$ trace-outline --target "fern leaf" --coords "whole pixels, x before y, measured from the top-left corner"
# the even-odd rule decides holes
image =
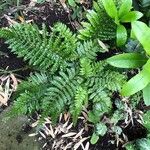
[[[88,100],[88,95],[87,90],[83,88],[80,86],[81,87],[77,88],[75,96],[75,100],[73,106],[72,108],[71,106],[71,110],[70,110],[72,114],[73,122],[75,125],[77,122],[78,116],[79,116],[82,110],[84,105],[87,104]]]
[[[54,119],[52,120],[56,120],[60,113],[64,111],[66,106],[69,106],[74,98],[75,96],[76,90],[78,86],[82,83],[82,80],[79,76],[78,78],[78,73],[74,70],[76,69],[69,69],[71,70],[67,70],[67,73],[61,72],[60,71],[59,76],[55,76],[52,80],[51,82],[51,86],[47,89],[46,96],[43,100],[43,104],[44,114],[50,114],[50,116]],[[52,107],[52,108],[50,107],[51,105]]]
[[[115,38],[116,30],[116,24],[114,22],[107,14],[102,3],[102,0],[98,0],[97,2],[94,2],[93,10],[89,10],[87,14],[87,16],[88,22],[84,22],[82,23],[83,27],[83,29],[79,30],[79,33],[78,38],[82,40],[91,39],[109,40]]]
[[[24,81],[20,84],[16,93],[17,100],[15,101],[10,114],[12,114],[12,116],[15,116],[21,114],[26,114],[26,113],[30,114],[41,109],[40,106],[41,100],[44,95],[45,90],[46,91],[48,84],[48,80],[46,75],[42,73],[38,74],[39,73],[35,73],[35,75],[30,76],[28,79],[28,81]]]
[[[84,41],[83,43],[81,42],[76,43],[78,44],[77,48],[76,52],[77,50],[77,56],[78,54],[79,58],[81,58],[85,57],[91,60],[96,60],[97,53],[99,52],[103,52],[102,48],[99,46],[98,42],[90,40],[88,41]]]
[[[36,25],[26,24],[17,24],[12,27],[8,29],[4,29],[0,30],[0,37],[7,39],[6,43],[10,44],[9,48],[13,51],[12,52],[18,55],[18,57],[23,57],[25,61],[28,60],[30,65],[35,66],[41,70],[42,69],[43,70],[50,69],[55,71],[56,70],[60,67],[64,68],[67,66],[67,62],[68,60],[72,61],[72,60],[76,59],[76,52],[75,54],[76,46],[76,37],[65,25],[61,23],[57,23],[52,29],[52,33],[50,34],[49,34],[45,25],[44,24],[42,30],[39,29]],[[6,31],[8,33],[5,35],[11,35],[9,36],[4,36]]]
[[[91,66],[91,60],[90,60],[86,58],[82,58],[80,61],[80,67],[81,65],[80,71],[80,73],[83,77],[84,75],[86,79],[87,78],[93,75],[93,70]]]

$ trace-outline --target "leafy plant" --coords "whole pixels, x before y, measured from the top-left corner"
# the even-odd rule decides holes
[[[123,24],[124,23],[129,23],[135,21],[139,19],[143,16],[143,14],[137,11],[131,11],[132,7],[132,0],[127,0],[119,2],[114,0],[98,0],[98,2],[94,4],[94,9],[88,12],[87,17],[90,23],[83,23],[84,29],[80,31],[81,35],[78,37],[85,40],[85,37],[93,37],[95,33],[97,37],[104,40],[105,40],[113,38],[116,36],[117,41],[117,45],[120,46],[124,45],[127,39],[127,31]],[[99,35],[100,33],[100,37]],[[107,34],[107,38],[106,36]]]
[[[69,109],[72,115],[73,120],[74,124],[76,124],[78,117],[82,111],[83,107],[88,107],[88,103],[93,106],[89,114],[89,120],[95,123],[96,127],[99,123],[101,118],[105,113],[109,113],[112,107],[111,98],[112,93],[116,91],[120,91],[121,87],[125,82],[125,76],[120,73],[113,70],[105,61],[101,61],[97,62],[96,55],[97,57],[97,52],[104,52],[104,50],[98,45],[98,41],[89,41],[81,42],[76,40],[76,35],[71,32],[63,23],[58,23],[52,27],[52,32],[48,34],[48,31],[44,25],[41,30],[35,25],[27,24],[18,24],[12,27],[8,28],[2,28],[0,31],[0,37],[5,38],[7,43],[10,45],[11,51],[19,56],[24,58],[24,60],[28,60],[30,65],[34,67],[38,71],[43,71],[40,73],[36,73],[30,76],[27,81],[24,81],[20,84],[16,95],[18,97],[14,104],[12,111],[12,115],[22,114],[31,114],[36,111],[41,112],[43,118],[50,115],[53,121],[56,121],[61,112],[67,111]]]
[[[123,96],[129,96],[141,90],[143,90],[143,95],[144,101],[146,105],[150,105],[150,99],[149,101],[150,95],[149,97],[150,79],[149,75],[150,69],[150,61],[148,56],[150,55],[150,48],[149,44],[150,40],[149,35],[150,37],[150,28],[144,23],[137,21],[132,23],[132,29],[133,33],[142,45],[145,51],[146,52],[138,53],[132,53],[120,54],[116,56],[114,56],[108,59],[107,62],[113,66],[121,68],[137,68],[142,67],[142,71],[141,71],[135,76],[128,81],[123,87],[121,92]]]
[[[122,24],[122,23],[126,23],[135,21],[139,19],[143,16],[142,13],[141,13],[137,11],[131,11],[132,7],[132,0],[127,0],[123,1],[121,5],[117,11],[117,8],[113,0],[102,0],[104,7],[107,13],[111,18],[115,20],[115,22],[117,25],[117,29],[116,33],[117,39],[117,45],[120,46],[124,45],[127,39],[127,33],[126,29]]]

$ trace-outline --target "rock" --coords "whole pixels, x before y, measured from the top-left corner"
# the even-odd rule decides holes
[[[11,108],[7,108],[6,110],[1,113],[0,114],[0,150],[39,150],[40,148],[39,144],[36,140],[36,137],[30,137],[28,136],[29,134],[35,132],[30,129],[28,130],[27,126],[25,130],[24,130],[22,126],[28,124],[28,118],[26,116],[22,116],[14,118],[6,119],[6,114],[10,109]]]

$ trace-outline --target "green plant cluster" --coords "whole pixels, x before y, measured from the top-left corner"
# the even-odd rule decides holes
[[[10,48],[13,53],[27,61],[34,71],[30,77],[28,77],[26,81],[21,82],[16,93],[16,98],[11,113],[12,116],[23,114],[32,114],[38,111],[41,115],[41,120],[49,115],[55,124],[60,114],[61,113],[68,111],[70,112],[74,123],[76,125],[79,116],[84,108],[88,108],[88,120],[94,124],[94,131],[90,143],[95,144],[98,140],[100,136],[104,136],[109,131],[118,135],[122,135],[122,129],[117,124],[119,120],[123,120],[127,117],[125,111],[125,104],[122,100],[123,97],[128,98],[134,110],[138,102],[143,98],[146,105],[150,106],[150,61],[149,57],[150,53],[150,28],[144,23],[138,20],[144,15],[140,12],[134,10],[132,0],[97,0],[93,5],[93,9],[87,12],[87,21],[82,23],[83,27],[78,33],[74,33],[65,25],[61,23],[57,23],[52,27],[50,28],[43,24],[42,28],[40,28],[34,24],[17,24],[10,27],[0,29],[0,37],[5,39]],[[112,43],[110,51],[114,51],[113,47],[120,50],[117,55],[115,51],[111,53],[115,56],[101,60],[97,60],[97,56],[102,54],[107,53],[108,49],[103,42]],[[149,143],[149,136],[148,138],[137,141],[138,145],[145,145],[141,142],[145,142]],[[108,122],[103,121],[105,116],[106,114],[112,127],[108,127]],[[134,77],[128,76],[128,68],[132,68],[132,75],[136,75]],[[133,48],[136,43],[141,44],[140,47]],[[149,125],[145,123],[142,124],[149,130]],[[146,113],[143,117],[146,121],[148,120],[145,116],[150,116]],[[138,93],[143,89],[143,97]],[[114,111],[113,106],[114,102],[117,109]],[[119,98],[113,98],[116,93]],[[124,51],[126,45],[128,53]],[[132,78],[128,81],[127,83],[127,78]],[[131,28],[126,26],[130,24]]]
[[[14,6],[19,6],[19,4],[23,1],[21,0],[1,0],[0,3],[0,16],[2,12],[2,15],[4,11],[10,7],[8,6],[11,6],[16,5]]]

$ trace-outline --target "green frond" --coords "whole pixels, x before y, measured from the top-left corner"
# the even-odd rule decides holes
[[[1,28],[0,31],[0,37],[3,38],[8,39],[12,37],[13,35],[11,31],[12,30],[10,30],[7,28]]]
[[[80,61],[80,66],[81,66],[80,70],[80,74],[86,78],[87,78],[93,75],[93,68],[91,66],[91,60],[87,58],[82,58]]]
[[[52,79],[51,84],[48,88],[46,92],[45,97],[43,100],[43,105],[44,113],[42,114],[50,114],[50,116],[54,119],[52,120],[56,120],[60,113],[64,111],[66,106],[69,106],[74,98],[75,96],[76,90],[78,86],[82,83],[82,77],[81,79],[78,75],[78,72],[75,71],[75,69],[68,69],[66,73],[62,72],[59,73],[59,76],[56,76]]]
[[[88,22],[84,22],[82,23],[83,27],[83,29],[79,30],[79,33],[78,38],[82,40],[90,39],[94,39],[107,40],[114,39],[116,35],[116,25],[114,21],[110,18],[106,12],[102,3],[102,0],[98,0],[98,1],[93,3],[93,9],[88,11],[87,16],[87,18]]]
[[[108,70],[103,72],[100,74],[100,78],[103,80],[101,82],[103,86],[104,87],[113,92],[116,91],[120,91],[123,85],[126,81],[126,80],[125,76],[120,73],[116,71],[115,71]]]
[[[96,77],[97,74],[102,72],[107,65],[108,64],[104,61],[100,61],[96,62],[92,62],[91,66],[93,71],[93,75],[95,75]]]
[[[77,122],[78,117],[80,114],[83,108],[83,106],[87,104],[88,100],[88,94],[86,89],[80,86],[79,86],[76,91],[75,95],[75,99],[73,103],[73,105],[70,109],[70,113],[71,112],[74,124],[78,123]]]
[[[27,81],[23,81],[19,86],[15,97],[18,99],[16,99],[12,108],[11,113],[13,116],[21,114],[26,114],[26,113],[30,114],[36,111],[40,110],[40,106],[42,98],[44,97],[44,93],[46,90],[49,83],[48,82],[48,77],[43,73],[35,73],[35,74],[30,76]]]
[[[29,77],[27,81],[22,81],[19,85],[17,89],[17,94],[22,93],[26,91],[30,91],[34,92],[35,89],[35,92],[37,87],[38,89],[40,85],[44,85],[48,84],[48,82],[50,79],[49,80],[47,74],[43,73],[35,73]]]
[[[97,52],[103,52],[102,48],[100,47],[96,41],[88,40],[90,41],[84,41],[83,43],[81,42],[76,43],[78,44],[77,48],[76,52],[77,50],[77,56],[78,54],[79,58],[87,57],[88,58],[91,60],[96,60]]]
[[[13,51],[12,52],[18,55],[18,57],[23,57],[25,61],[29,61],[29,64],[43,70],[47,69],[56,70],[60,67],[61,68],[65,68],[67,65],[67,61],[69,60],[71,61],[76,58],[75,49],[76,51],[76,37],[65,25],[61,23],[57,23],[52,29],[52,32],[49,34],[47,30],[45,25],[44,24],[41,31],[36,25],[26,24],[17,24],[7,30],[7,29],[0,31],[0,37],[5,38],[7,39],[6,43],[10,44],[9,48]],[[8,30],[11,34],[11,36],[5,37],[3,36],[4,32],[8,32]]]

